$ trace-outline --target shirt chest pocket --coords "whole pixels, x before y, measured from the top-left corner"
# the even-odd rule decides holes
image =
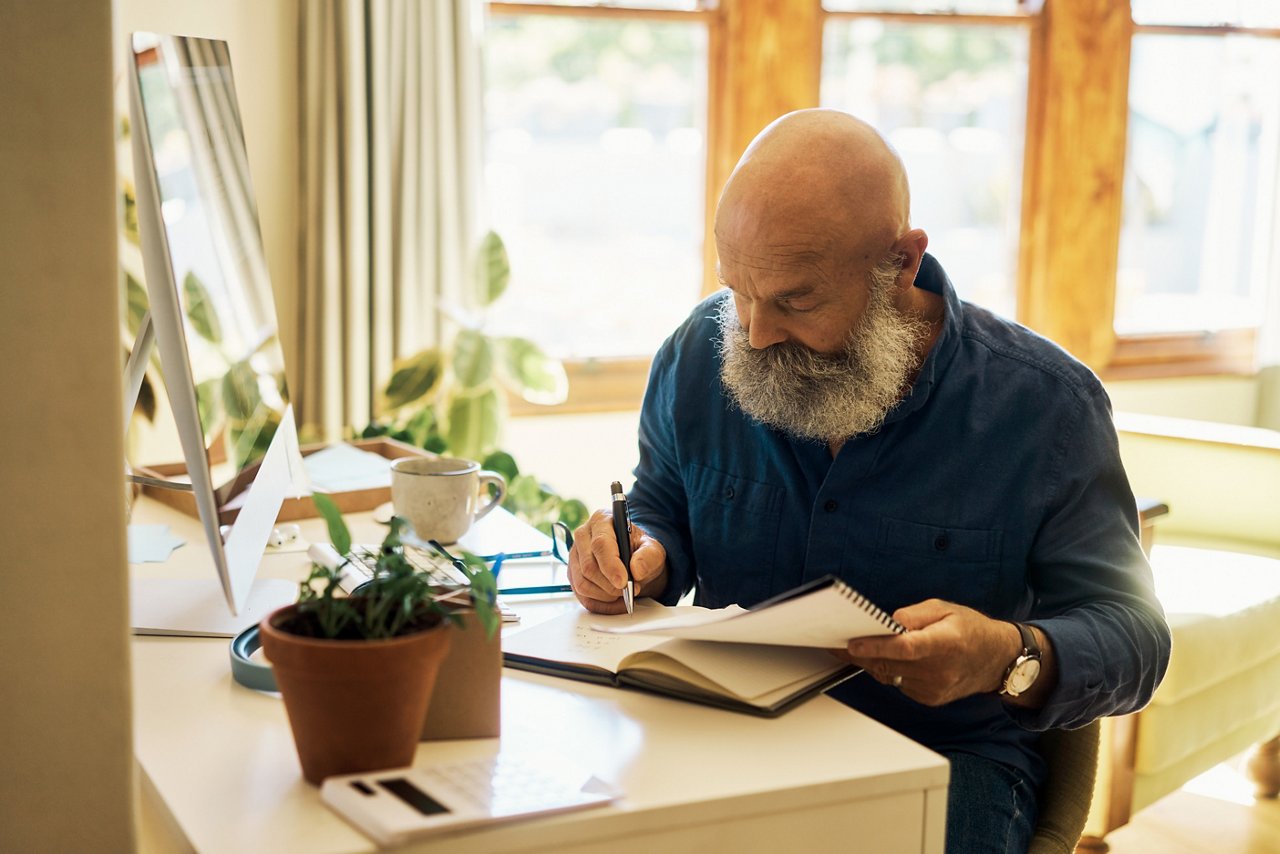
[[[951,527],[883,517],[878,528],[874,560],[875,574],[882,585],[883,606],[892,609],[928,598],[938,598],[990,612],[1000,578],[1002,536],[1000,530]]]
[[[687,483],[691,515],[690,522],[697,573],[698,601],[711,607],[720,607],[737,602],[746,606],[769,596],[777,548],[783,492],[780,487],[694,464],[690,467]]]

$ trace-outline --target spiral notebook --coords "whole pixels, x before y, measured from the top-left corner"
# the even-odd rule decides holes
[[[840,580],[829,577],[811,582],[748,610],[736,607],[714,610],[689,606],[665,607],[650,600],[639,600],[635,615],[602,616],[574,610],[526,630],[503,637],[504,663],[509,667],[580,680],[649,691],[681,699],[762,716],[777,716],[858,673],[858,669],[829,654],[829,648],[842,648],[851,637],[900,633],[903,628]]]
[[[904,628],[889,615],[843,581],[833,576],[825,576],[771,598],[748,610],[735,606],[713,610],[700,608],[639,625],[618,625],[599,629],[614,634],[651,634],[690,640],[827,648],[843,648],[851,638],[905,632]]]

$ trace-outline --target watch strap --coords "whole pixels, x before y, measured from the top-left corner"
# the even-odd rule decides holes
[[[1019,630],[1023,645],[1023,651],[1020,656],[1035,658],[1040,658],[1041,652],[1035,637],[1034,633],[1028,625],[1018,622],[1012,624]]]
[[[1018,666],[1025,661],[1031,659],[1039,661],[1041,657],[1041,651],[1034,634],[1028,625],[1019,622],[1009,621],[1019,630],[1023,648],[1010,663],[1005,670],[998,694],[1003,695],[1017,696],[1010,692],[1010,679]]]

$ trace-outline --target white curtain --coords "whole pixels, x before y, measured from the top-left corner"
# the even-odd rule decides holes
[[[331,440],[350,427],[361,428],[375,415],[378,393],[389,376],[392,361],[439,340],[439,303],[458,290],[478,229],[479,172],[481,161],[480,12],[478,0],[310,0],[300,4],[302,106],[300,151],[301,211],[298,388],[292,393],[304,431]]]

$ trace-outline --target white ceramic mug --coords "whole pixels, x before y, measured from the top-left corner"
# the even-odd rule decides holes
[[[417,536],[424,540],[434,539],[442,543],[454,543],[466,533],[474,522],[488,513],[500,503],[506,492],[506,481],[500,473],[481,469],[479,463],[471,460],[443,457],[404,457],[392,463],[392,501],[395,514],[408,520]]]

